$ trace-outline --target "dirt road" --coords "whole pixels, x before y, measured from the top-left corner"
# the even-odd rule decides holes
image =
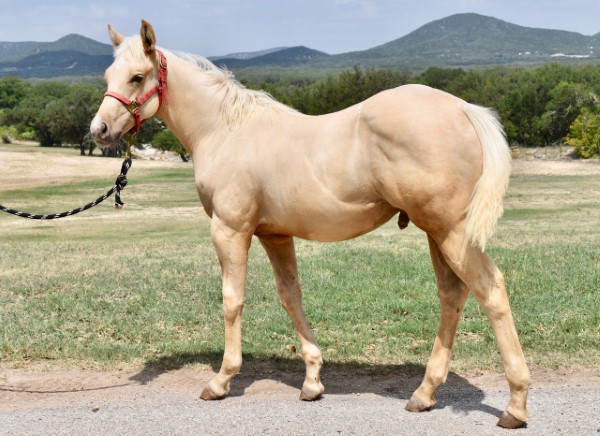
[[[467,376],[452,374],[437,395],[438,404],[430,413],[414,414],[402,410],[412,391],[419,384],[421,376],[399,367],[404,374],[379,374],[380,368],[363,368],[346,373],[340,368],[322,370],[327,392],[321,400],[310,403],[298,401],[302,372],[262,368],[242,373],[236,378],[229,397],[216,403],[199,400],[200,388],[214,375],[212,371],[187,367],[169,372],[159,372],[149,369],[138,372],[46,371],[0,370],[0,435],[213,435],[266,434],[289,435],[303,434],[326,435],[499,435],[512,433],[516,435],[596,435],[600,430],[600,370],[580,369],[558,372],[533,372],[534,382],[529,399],[530,421],[527,428],[512,432],[498,428],[495,424],[508,399],[508,389],[501,374],[471,374]]]

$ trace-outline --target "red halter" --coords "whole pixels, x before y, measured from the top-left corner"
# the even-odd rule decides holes
[[[133,131],[137,133],[140,129],[141,125],[145,120],[141,120],[140,113],[140,107],[151,97],[158,92],[159,98],[159,108],[164,104],[168,104],[167,79],[167,61],[165,56],[162,51],[156,49],[156,51],[159,55],[160,59],[157,85],[135,100],[131,100],[120,94],[112,91],[108,91],[103,95],[115,98],[124,104],[129,112],[134,116],[135,122],[135,127],[131,129]]]

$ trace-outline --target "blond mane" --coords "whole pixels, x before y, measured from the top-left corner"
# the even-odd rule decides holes
[[[235,79],[233,73],[225,68],[220,68],[216,66],[209,60],[201,56],[183,52],[171,52],[177,57],[196,67],[203,75],[203,80],[207,85],[216,86],[224,90],[225,96],[221,105],[222,116],[229,127],[234,128],[241,125],[258,109],[264,109],[291,112],[296,112],[296,110],[277,101],[267,92],[260,90],[255,90],[249,89]]]

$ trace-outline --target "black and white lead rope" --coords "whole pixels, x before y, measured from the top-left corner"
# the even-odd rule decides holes
[[[127,157],[124,161],[121,168],[121,172],[117,178],[113,187],[102,196],[87,204],[82,207],[63,212],[52,214],[47,214],[43,215],[39,214],[33,214],[19,211],[0,205],[0,210],[13,215],[24,218],[38,220],[51,220],[71,216],[94,207],[108,198],[114,193],[115,195],[115,208],[121,208],[124,204],[121,199],[120,194],[127,184],[127,180],[126,175],[132,164],[131,158]]]

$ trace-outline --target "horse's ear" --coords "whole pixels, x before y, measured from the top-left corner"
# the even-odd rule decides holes
[[[145,52],[149,54],[155,51],[156,38],[154,30],[151,24],[146,21],[147,20],[142,20],[142,26],[140,32],[141,38]]]
[[[124,37],[113,28],[111,24],[108,25],[109,36],[112,43],[115,48],[117,48],[121,43],[123,41]]]

